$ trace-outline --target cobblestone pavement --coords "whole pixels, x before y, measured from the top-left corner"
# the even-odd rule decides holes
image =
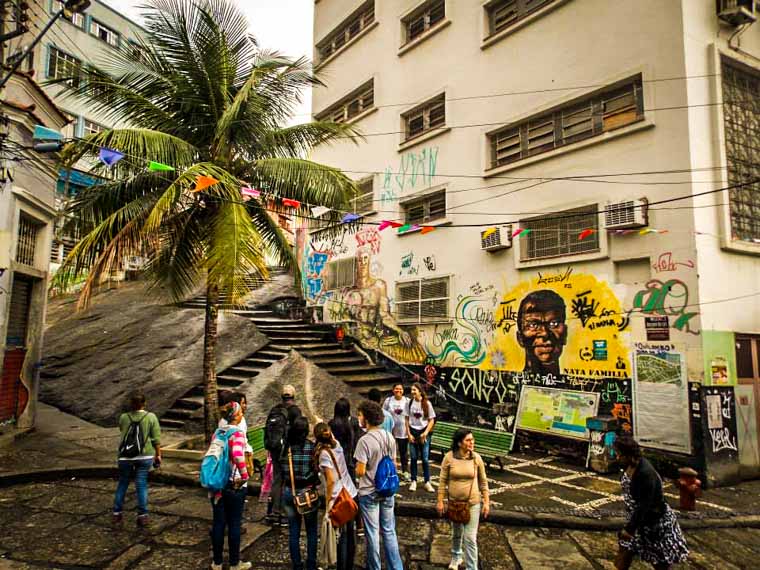
[[[139,532],[135,525],[133,492],[131,488],[123,530],[110,529],[110,512],[115,484],[113,480],[69,479],[52,483],[18,485],[0,489],[0,568],[17,569],[55,568],[64,569],[104,568],[109,570],[156,569],[200,569],[209,567],[209,529],[211,513],[205,493],[199,489],[152,484],[150,492],[151,528]],[[554,529],[521,528],[482,524],[479,535],[482,566],[485,570],[540,569],[613,569],[612,559],[616,546],[615,533]],[[760,557],[760,530],[732,528],[720,530],[699,530],[686,533],[693,552],[690,561],[679,568],[722,569],[757,568]],[[406,569],[427,570],[445,568],[449,560],[449,529],[444,521],[399,517],[397,527]],[[258,569],[289,569],[286,529],[272,530],[258,522],[263,514],[263,506],[253,497],[248,502],[243,556]],[[359,548],[357,568],[364,567],[363,547]],[[645,568],[638,563],[633,568]]]

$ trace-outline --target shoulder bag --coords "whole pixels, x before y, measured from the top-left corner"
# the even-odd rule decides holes
[[[332,525],[336,528],[342,527],[349,522],[355,519],[359,510],[356,502],[341,483],[342,488],[335,500],[328,514]],[[338,484],[342,478],[338,464],[332,450],[328,448],[328,452],[335,467],[338,480],[335,484]]]
[[[465,524],[469,523],[470,519],[470,501],[469,501],[475,481],[478,477],[476,458],[473,455],[474,475],[468,495],[466,500],[452,500],[449,495],[447,514],[450,521],[454,523]],[[452,451],[452,460],[454,459],[454,455]]]
[[[292,450],[288,446],[288,457],[290,474],[291,486],[295,508],[300,515],[307,515],[317,510],[319,506],[319,496],[317,491],[312,485],[297,493],[295,485],[295,480],[293,471]]]

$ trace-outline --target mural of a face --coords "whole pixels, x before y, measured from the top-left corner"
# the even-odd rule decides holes
[[[517,339],[519,343],[525,350],[525,371],[543,374],[549,374],[560,375],[559,361],[567,338],[567,329],[565,309],[565,303],[558,294],[550,290],[540,290],[528,294],[520,304],[517,321]]]
[[[361,288],[366,287],[370,278],[370,272],[371,256],[369,252],[365,250],[361,251],[358,251],[356,255],[356,287]]]

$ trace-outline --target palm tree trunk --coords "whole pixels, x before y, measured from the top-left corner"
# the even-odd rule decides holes
[[[205,314],[203,369],[204,399],[204,421],[206,442],[210,443],[219,421],[218,398],[218,391],[216,375],[216,357],[219,291],[216,283],[208,282],[207,287]]]

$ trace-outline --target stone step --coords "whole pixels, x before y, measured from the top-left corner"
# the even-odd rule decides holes
[[[362,374],[368,374],[384,372],[387,370],[382,366],[374,366],[365,362],[363,366],[327,366],[319,365],[322,369],[335,376],[339,376],[341,377]]]
[[[306,343],[306,342],[286,343],[282,343],[288,339],[282,339],[278,338],[275,343],[266,346],[270,349],[276,349],[288,351],[288,352],[293,349],[300,351],[319,350],[332,349],[330,348],[340,349],[340,345],[337,343],[329,343],[314,341]]]
[[[340,379],[350,385],[360,385],[373,384],[372,388],[376,384],[395,382],[401,380],[401,377],[395,374],[388,372],[377,372],[375,373],[342,375]]]
[[[321,345],[320,341],[324,340],[321,335],[317,336],[283,336],[278,335],[276,336],[270,337],[280,345],[289,345],[293,348],[300,346],[304,347],[317,346]]]
[[[254,323],[260,331],[299,331],[315,331],[328,333],[332,332],[332,328],[324,325],[316,325],[307,323],[287,324],[268,323],[262,324]]]
[[[176,408],[171,408],[165,412],[163,418],[170,419],[182,420],[186,420],[193,416],[194,411],[192,410]]]
[[[388,382],[386,383],[382,383],[363,385],[358,386],[358,391],[359,395],[366,398],[369,392],[373,387],[379,390],[385,395],[390,394],[396,382]]]
[[[243,362],[237,365],[231,366],[224,370],[222,374],[226,376],[231,376],[245,378],[245,379],[254,377],[258,375],[260,371],[269,366],[272,362],[269,362],[265,365],[258,366],[252,363]]]
[[[181,420],[172,419],[168,418],[160,418],[159,423],[162,427],[169,428],[175,428],[179,429],[184,428],[185,422]]]
[[[229,375],[225,373],[225,374],[217,376],[217,384],[222,387],[229,388],[234,388],[239,386],[245,382],[250,376],[246,376],[242,377],[234,375]]]
[[[251,321],[258,326],[260,324],[264,326],[280,324],[287,325],[295,325],[308,324],[301,320],[287,319],[282,318],[274,316],[274,313],[270,311],[268,315],[262,316],[257,316],[251,317]]]
[[[316,364],[324,368],[332,368],[353,367],[357,366],[366,367],[368,364],[367,360],[359,354],[354,353],[343,357],[332,354],[322,356],[304,355]]]
[[[196,410],[204,406],[203,388],[201,385],[201,395],[186,395],[179,399],[175,402],[174,407],[192,410]]]
[[[252,356],[254,357],[249,357],[238,363],[234,366],[242,366],[250,368],[261,369],[269,367],[272,363],[276,361],[268,358],[261,358],[257,356]]]
[[[272,339],[287,338],[304,338],[308,339],[325,337],[331,335],[331,331],[324,331],[308,329],[285,329],[265,327],[258,327],[259,331]]]
[[[318,359],[327,357],[328,358],[345,356],[343,357],[350,357],[354,356],[361,357],[354,350],[350,349],[336,348],[332,350],[318,349],[303,349],[299,351],[306,357],[316,362]],[[362,356],[361,358],[366,362],[366,360]],[[335,347],[340,346],[336,344]]]
[[[267,360],[277,361],[281,359],[286,355],[286,351],[268,350],[260,350],[255,353],[255,358]]]

